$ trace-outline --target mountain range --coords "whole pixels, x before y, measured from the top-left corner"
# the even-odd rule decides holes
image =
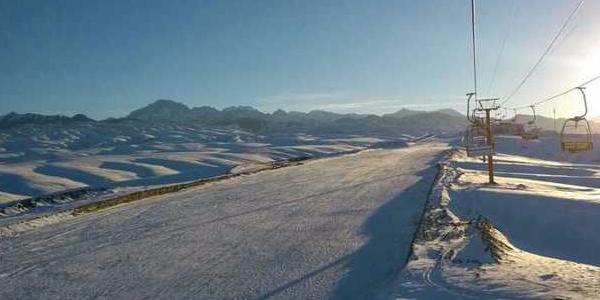
[[[254,108],[246,106],[231,107],[220,110],[208,106],[190,108],[183,104],[170,100],[159,100],[149,105],[132,112],[124,119],[152,122],[194,123],[208,126],[227,127],[233,127],[257,133],[291,133],[295,132],[314,133],[374,134],[394,135],[399,134],[452,133],[462,131],[466,123],[465,117],[457,111],[446,109],[432,112],[403,109],[395,113],[381,116],[369,114],[341,114],[318,110],[314,110],[307,113],[301,112],[278,110],[271,114],[262,112]]]
[[[272,113],[264,113],[252,107],[244,106],[237,106],[226,108],[221,110],[208,106],[190,108],[184,104],[175,101],[160,99],[149,105],[133,111],[127,116],[123,118],[111,118],[101,121],[95,121],[81,114],[70,117],[56,115],[52,116],[28,113],[24,114],[10,113],[0,117],[0,130],[25,125],[66,124],[86,122],[119,123],[123,122],[192,124],[212,127],[235,128],[260,134],[287,133],[314,133],[373,134],[390,135],[407,134],[416,135],[428,133],[455,133],[463,130],[467,123],[466,118],[460,113],[451,109],[446,109],[435,111],[418,111],[403,109],[397,112],[380,116],[369,114],[341,114],[318,110],[314,110],[307,113],[301,112],[278,110]]]
[[[20,125],[35,124],[39,125],[48,124],[67,124],[79,122],[93,122],[95,121],[82,114],[78,114],[71,117],[64,116],[58,115],[45,115],[30,113],[23,114],[19,114],[12,112],[8,114],[0,117],[0,129],[3,129],[20,126]]]

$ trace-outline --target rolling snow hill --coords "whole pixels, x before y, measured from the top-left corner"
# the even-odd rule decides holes
[[[392,137],[374,137],[350,135],[323,135],[317,136],[301,134],[271,135],[265,136],[232,129],[222,129],[171,123],[160,123],[153,125],[148,122],[126,120],[114,123],[100,122],[80,122],[65,126],[61,124],[25,125],[0,131],[0,203],[8,201],[84,187],[138,187],[179,182],[224,174],[237,166],[261,163],[297,157],[318,157],[354,151],[383,143],[395,143],[400,145],[412,137],[408,136]]]
[[[0,203],[85,187],[135,187],[171,183],[222,174],[237,166],[295,157],[316,157],[352,151],[383,143],[400,145],[413,137],[429,134],[456,134],[464,128],[467,120],[454,111],[425,112],[402,110],[404,117],[349,114],[339,114],[316,110],[308,113],[277,111],[271,114],[261,112],[251,107],[231,107],[221,110],[210,107],[192,107],[170,100],[159,100],[147,106],[134,111],[124,118],[95,121],[81,114],[70,117],[12,113],[0,117]]]

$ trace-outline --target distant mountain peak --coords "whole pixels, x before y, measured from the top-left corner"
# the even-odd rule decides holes
[[[436,111],[437,112],[453,116],[458,117],[465,117],[467,116],[454,109],[448,108],[445,109],[441,109]]]
[[[285,110],[281,109],[278,109],[272,113],[272,116],[277,117],[283,117],[287,116],[287,114]]]
[[[36,124],[40,125],[45,124],[52,124],[57,123],[68,124],[76,122],[93,122],[95,121],[82,114],[78,114],[71,117],[60,115],[45,115],[33,113],[28,113],[22,114],[11,112],[3,116],[0,116],[0,128],[4,129],[23,125],[32,124]]]
[[[253,107],[249,106],[231,106],[224,109],[223,110],[224,112],[237,111],[259,111]]]
[[[189,107],[184,104],[172,100],[164,99],[160,99],[144,107],[131,112],[127,118],[145,121],[171,121],[184,120],[188,118],[191,110]]]
[[[450,108],[437,110],[435,111],[426,111],[412,110],[405,108],[401,108],[401,109],[394,113],[384,115],[384,117],[387,117],[402,118],[416,115],[428,113],[438,113],[455,117],[465,117],[466,119],[466,116],[455,110]]]
[[[411,110],[406,108],[402,108],[394,113],[382,115],[385,117],[402,118],[406,117],[419,114],[425,113],[425,111],[423,111]]]
[[[167,103],[182,104],[180,103],[170,99],[157,99],[153,104]]]

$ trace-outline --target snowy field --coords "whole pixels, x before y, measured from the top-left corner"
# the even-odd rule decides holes
[[[0,205],[16,200],[85,187],[119,189],[141,189],[151,186],[175,183],[224,174],[235,168],[240,168],[277,160],[301,157],[318,157],[364,149],[370,146],[383,143],[400,143],[412,137],[387,138],[358,136],[314,136],[302,135],[280,136],[262,136],[234,130],[212,129],[179,125],[158,125],[154,126],[135,123],[116,124],[88,123],[67,128],[59,125],[25,126],[0,131]]]
[[[537,141],[525,141],[515,137],[499,137],[497,141],[499,152],[495,166],[497,186],[487,184],[487,166],[477,159],[467,157],[463,151],[456,152],[446,160],[422,223],[411,260],[384,298],[395,299],[600,299],[600,237],[597,230],[600,226],[600,164],[595,153],[570,154],[561,152],[557,137],[545,137]]]
[[[406,262],[411,242],[436,173],[436,164],[449,147],[446,143],[429,142],[401,149],[385,150],[368,150],[353,154],[310,161],[302,165],[238,177],[186,190],[179,193],[144,200],[66,219],[60,222],[0,239],[0,299],[291,299],[371,299],[392,280]]]
[[[517,137],[502,136],[497,139],[499,152],[495,164],[497,185],[487,185],[486,165],[477,158],[467,158],[463,150],[448,152],[449,146],[435,139],[399,149],[387,150],[369,150],[347,155],[311,161],[301,165],[243,176],[78,216],[57,216],[57,220],[0,238],[0,299],[99,299],[393,299],[397,300],[476,299],[600,299],[600,234],[600,164],[595,153],[570,154],[561,152],[557,136],[547,136],[537,141],[525,141]],[[328,143],[362,149],[369,143],[382,145],[391,141],[356,138],[323,138],[302,136],[297,139],[317,141],[312,146],[298,141],[294,146],[260,146],[268,151],[276,147],[311,148]],[[246,159],[252,152],[226,150],[229,156],[245,158],[244,162],[233,166],[233,172],[253,169],[261,160]],[[265,161],[277,159],[265,155]]]

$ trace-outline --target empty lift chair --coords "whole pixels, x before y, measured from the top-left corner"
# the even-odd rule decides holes
[[[511,118],[509,118],[508,108],[504,108],[504,114],[502,114],[500,120],[498,124],[498,132],[502,134],[511,135],[518,135],[520,136],[523,130],[519,131],[515,129],[519,126],[517,126],[516,121],[516,111],[514,116]]]
[[[564,123],[562,128],[560,137],[561,139],[561,147],[563,151],[574,153],[588,151],[592,151],[593,149],[592,135],[589,123],[585,117],[587,114],[587,101],[584,87],[579,87],[580,92],[582,93],[585,111],[582,115],[567,119]]]
[[[493,146],[488,144],[488,138],[482,125],[476,124],[472,124],[467,127],[465,137],[465,141],[467,153],[468,157],[475,157],[489,155],[493,150]]]
[[[531,108],[533,113],[533,119],[525,124],[523,133],[521,135],[522,139],[527,140],[537,140],[539,137],[539,129],[535,123],[536,119],[536,113],[535,108],[532,104]]]
[[[470,123],[466,130],[464,139],[467,155],[471,157],[484,156],[493,152],[493,146],[489,144],[484,124],[484,119],[481,114],[481,110],[476,109],[470,110],[470,101],[474,94],[475,93],[470,93],[467,102],[467,117]]]

